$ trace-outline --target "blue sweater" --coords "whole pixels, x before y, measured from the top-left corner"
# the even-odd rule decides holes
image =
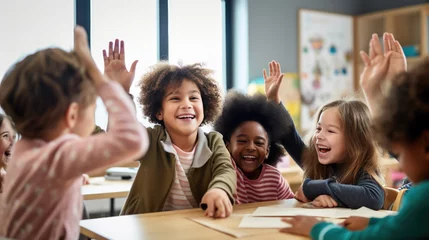
[[[359,231],[351,231],[334,224],[323,222],[316,224],[311,231],[311,235],[312,239],[347,240],[361,239],[370,240],[382,240],[387,239],[391,240],[398,239],[429,239],[429,201],[429,180],[425,181],[413,186],[404,197],[401,209],[397,215],[383,218],[371,218],[368,226],[365,230]]]
[[[303,190],[305,195],[309,200],[313,200],[320,195],[329,195],[338,203],[340,207],[353,208],[359,208],[363,206],[376,210],[381,209],[384,203],[384,191],[381,185],[379,184],[366,173],[362,171],[358,177],[357,183],[354,185],[337,183],[335,179],[331,178],[323,180],[313,180],[309,178],[305,179],[303,186]],[[281,143],[289,154],[302,169],[303,167],[303,162],[302,157],[303,153],[307,147],[302,140],[293,123],[286,126],[290,129],[281,129],[285,134],[282,138]],[[290,115],[284,106],[280,103],[279,107],[283,113],[279,115],[285,123],[293,122]],[[333,172],[332,177],[338,176],[338,172]]]

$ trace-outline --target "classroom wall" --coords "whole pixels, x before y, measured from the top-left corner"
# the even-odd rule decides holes
[[[232,26],[233,32],[232,36],[233,62],[232,72],[234,88],[243,92],[247,91],[247,86],[249,81],[262,76],[262,69],[267,67],[267,63],[272,60],[279,61],[282,65],[282,72],[298,72],[297,49],[297,35],[298,31],[297,22],[298,10],[302,8],[332,12],[352,15],[356,15],[388,9],[420,4],[429,2],[429,0],[263,0],[232,0]]]
[[[391,9],[420,4],[427,3],[429,2],[429,0],[359,0],[362,1],[362,12],[359,14],[374,12],[378,11]]]
[[[298,67],[297,64],[297,13],[300,8],[304,8],[348,14],[356,14],[362,12],[360,0],[263,0],[233,0],[241,3],[233,3],[233,12],[233,77],[234,87],[242,91],[246,91],[247,83],[250,80],[262,76],[262,69],[266,67],[268,62],[272,60],[279,61],[282,65],[283,72],[296,72]],[[240,24],[240,22],[234,22],[234,20],[244,18],[243,15],[247,15],[248,23]],[[245,46],[248,53],[242,53]],[[247,7],[247,9],[238,9],[243,7]],[[248,36],[242,36],[247,32]],[[244,67],[241,64],[246,63]],[[243,42],[247,39],[247,43]]]

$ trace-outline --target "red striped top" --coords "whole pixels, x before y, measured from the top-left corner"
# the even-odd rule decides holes
[[[249,203],[258,202],[278,200],[289,199],[294,197],[294,194],[290,188],[289,185],[283,177],[280,171],[276,168],[270,165],[266,164],[262,164],[262,170],[258,179],[252,180],[247,178],[244,174],[241,169],[237,167],[233,160],[233,164],[236,170],[237,176],[237,192],[235,196],[237,204]]]

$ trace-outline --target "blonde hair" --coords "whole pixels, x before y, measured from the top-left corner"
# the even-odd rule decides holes
[[[88,75],[87,76],[86,70],[75,53],[56,48],[51,48],[42,50],[28,56],[13,66],[4,77],[0,86],[0,104],[7,115],[8,115],[14,120],[17,131],[24,137],[33,138],[39,137],[47,130],[54,128],[63,116],[65,116],[67,109],[72,102],[77,102],[80,106],[85,107],[94,102],[96,98],[95,90]]]
[[[345,161],[340,170],[341,176],[336,176],[338,181],[345,184],[356,184],[359,177],[362,171],[367,173],[381,185],[384,182],[380,172],[378,147],[375,141],[371,123],[371,117],[368,107],[362,102],[358,100],[337,100],[323,106],[318,112],[316,121],[318,121],[322,113],[328,109],[337,108],[340,118],[345,138],[346,154]],[[323,165],[318,160],[317,151],[314,144],[313,138],[311,138],[309,146],[304,155],[304,176],[313,179],[326,179],[332,176],[334,169],[334,165]]]

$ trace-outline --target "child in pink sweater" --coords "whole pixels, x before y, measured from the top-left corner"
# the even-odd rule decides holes
[[[82,184],[82,174],[115,164],[134,160],[145,153],[148,147],[148,138],[145,130],[135,117],[134,107],[128,96],[116,82],[110,81],[99,72],[89,52],[86,33],[80,26],[75,31],[75,46],[73,52],[66,52],[60,49],[48,49],[37,52],[20,61],[7,73],[0,86],[0,103],[6,113],[14,120],[17,130],[22,136],[15,146],[13,157],[9,164],[0,201],[0,237],[19,239],[77,239],[79,234],[79,221],[82,215],[82,197],[80,191]],[[108,134],[90,136],[94,126],[95,101],[97,94],[103,99],[110,117]]]

